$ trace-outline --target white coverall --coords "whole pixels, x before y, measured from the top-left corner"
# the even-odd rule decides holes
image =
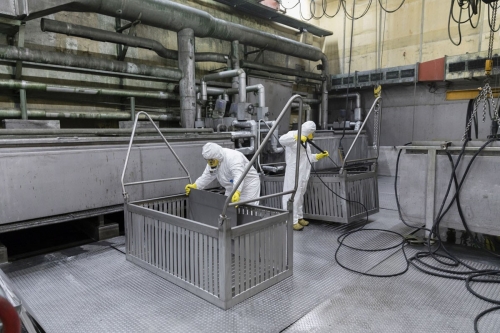
[[[214,143],[210,142],[204,145],[202,152],[203,158],[207,159],[215,159],[219,161],[217,168],[213,170],[208,164],[203,173],[195,182],[196,188],[201,190],[210,184],[216,177],[218,181],[225,189],[225,196],[230,195],[233,189],[233,184],[236,184],[242,175],[245,168],[249,162],[247,158],[240,152],[230,149],[224,148]],[[240,197],[240,201],[244,201],[260,197],[260,179],[254,167],[251,167],[243,182],[240,185],[238,189],[241,193]],[[259,201],[249,203],[251,204],[258,205]]]
[[[294,224],[298,223],[298,220],[303,218],[303,204],[305,191],[306,191],[311,169],[310,163],[317,162],[318,160],[315,154],[311,154],[310,146],[306,145],[306,150],[301,144],[300,149],[299,171],[298,180],[298,187],[294,197],[293,208],[293,222]],[[295,136],[298,135],[298,131],[289,131],[288,133],[280,137],[279,140],[280,144],[285,148],[285,154],[286,168],[284,180],[284,186],[283,191],[293,190],[294,186],[295,186],[296,154],[297,143],[300,142],[300,138],[295,139]],[[311,121],[307,121],[302,126],[302,131],[301,135],[306,137],[310,134],[315,132],[316,128],[315,123]],[[287,208],[287,203],[291,195],[290,193],[282,197],[282,206],[285,211]]]

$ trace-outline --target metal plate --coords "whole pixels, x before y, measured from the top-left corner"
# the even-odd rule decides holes
[[[219,227],[219,217],[221,213],[227,197],[224,195],[208,191],[194,189],[190,191],[189,200],[189,219],[216,227]],[[236,209],[233,207],[228,207],[226,215],[231,219],[231,225],[236,227],[237,218]]]
[[[127,146],[123,145],[81,146],[77,147],[5,148],[0,149],[0,187],[3,193],[0,197],[0,224],[16,222],[122,204],[123,200],[120,179],[123,168]],[[133,181],[181,176],[186,175],[164,143],[133,145],[125,181]],[[175,142],[171,144],[187,167],[194,180],[202,173],[206,163],[201,154],[202,146],[207,142],[203,141],[192,142],[188,139],[184,142]],[[149,198],[182,192],[187,180],[132,186],[128,187],[131,200],[139,198]],[[234,145],[228,140],[213,140],[224,147],[231,147]]]

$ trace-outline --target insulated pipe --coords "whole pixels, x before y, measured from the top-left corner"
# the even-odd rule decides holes
[[[256,91],[258,92],[259,107],[265,107],[265,88],[262,84],[258,84],[256,85],[248,86],[246,89],[247,92]]]
[[[236,40],[231,42],[231,50],[230,54],[231,66],[232,69],[240,69],[239,46],[239,42]],[[233,77],[232,82],[232,88],[236,90],[239,86],[239,82],[237,77]],[[237,101],[236,100],[234,96],[233,98],[233,102]]]
[[[86,38],[97,41],[114,43],[123,45],[151,50],[158,54],[160,57],[168,59],[178,60],[178,54],[177,50],[172,50],[165,48],[162,44],[157,41],[150,39],[132,36],[120,33],[109,31],[63,22],[43,18],[41,21],[41,30],[45,32],[52,32],[59,33],[71,36]],[[226,63],[227,59],[226,55],[215,53],[206,52],[204,53],[196,53],[195,57],[197,62],[213,62]]]
[[[321,94],[321,108],[320,119],[321,129],[325,130],[326,128],[327,130],[328,116],[328,89],[327,85],[328,85],[327,81],[324,81],[322,85]]]
[[[132,129],[107,129],[101,128],[97,129],[92,129],[4,129],[0,130],[0,136],[3,135],[102,135],[121,135],[130,136]],[[190,133],[213,133],[212,128],[201,129],[169,128],[162,128],[159,130],[163,133],[181,134]],[[135,132],[142,134],[159,134],[155,128],[137,128]]]
[[[265,107],[265,87],[261,84],[256,84],[258,85],[247,86],[246,88],[246,92],[258,91],[259,105],[259,107]],[[226,89],[225,92],[229,95],[231,95],[239,93],[239,89],[235,89],[234,88],[230,89]]]
[[[303,103],[312,105],[316,104],[320,104],[321,102],[321,100],[317,99],[315,99],[303,98]]]
[[[35,50],[11,46],[2,46],[0,48],[0,59],[31,62],[47,64],[107,71],[112,72],[118,72],[137,75],[151,76],[180,81],[182,77],[182,72],[177,69],[154,67],[145,65],[93,57],[72,55],[56,52]]]
[[[207,81],[212,80],[216,80],[225,78],[236,77],[236,75],[239,79],[238,93],[239,95],[239,102],[246,102],[246,73],[241,69],[235,69],[211,74],[209,74],[204,76],[201,81],[201,100],[207,100],[208,90]]]
[[[320,49],[297,41],[253,29],[242,25],[216,18],[204,11],[171,1],[165,0],[53,0],[49,1],[31,0],[24,0],[28,8],[19,16],[24,20],[30,20],[62,11],[79,12],[93,12],[134,22],[141,14],[141,23],[147,25],[178,32],[187,28],[193,29],[195,37],[206,38],[210,37],[227,41],[238,41],[243,44],[313,61],[322,61],[323,70],[324,74],[328,74],[327,59]]]
[[[128,112],[100,112],[96,111],[88,112],[59,111],[36,110],[32,109],[27,111],[28,118],[41,118],[62,119],[67,118],[90,119],[122,120],[130,120],[131,114]],[[0,111],[0,118],[20,118],[22,114],[20,110],[12,109],[4,109]],[[151,115],[152,120],[167,121],[176,121],[180,120],[180,116],[176,116],[172,114],[162,114],[160,115]],[[141,116],[140,119],[148,119],[144,116]]]
[[[202,115],[202,113],[201,104],[197,103],[196,104],[196,117],[195,121],[201,121]],[[197,99],[201,98],[200,97],[200,93],[197,93]]]
[[[292,76],[296,76],[315,80],[322,81],[326,80],[322,74],[317,74],[309,72],[297,70],[289,68],[268,65],[242,60],[240,63],[241,67],[250,69],[259,70]]]
[[[165,92],[151,92],[116,89],[86,87],[68,86],[49,84],[20,80],[0,80],[0,88],[36,90],[43,91],[61,93],[74,93],[79,94],[100,95],[126,97],[134,97],[167,100],[179,100],[179,96],[176,94]]]
[[[178,32],[178,37],[179,67],[183,74],[183,76],[179,83],[181,114],[181,126],[184,128],[192,128],[195,126],[196,106],[195,66],[195,54],[194,56],[195,42],[193,29],[187,28]]]
[[[353,92],[355,93],[344,94],[340,94],[330,95],[329,94],[328,99],[333,99],[350,98],[355,98],[356,100],[356,108],[360,108],[361,106],[361,96],[359,92]]]

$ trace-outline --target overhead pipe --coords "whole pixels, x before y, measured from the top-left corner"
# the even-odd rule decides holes
[[[242,68],[246,68],[250,69],[259,70],[275,73],[291,76],[296,76],[316,80],[320,81],[324,81],[324,77],[323,75],[294,69],[276,66],[257,63],[244,60],[240,60],[240,65]]]
[[[172,69],[160,67],[155,67],[139,64],[108,59],[103,59],[94,57],[73,55],[56,52],[36,50],[12,46],[0,45],[0,59],[30,62],[64,66],[106,71],[157,77],[179,81],[182,77],[182,72],[177,69]]]
[[[178,32],[187,28],[193,29],[195,37],[205,38],[209,37],[229,41],[238,41],[243,44],[314,61],[322,60],[323,53],[319,48],[293,40],[257,30],[235,23],[216,18],[205,11],[167,0],[53,0],[46,2],[38,0],[23,0],[27,5],[25,12],[20,14],[20,18],[26,21],[63,11],[76,12],[93,12],[134,22],[141,14],[141,23],[147,25]]]
[[[0,88],[36,90],[43,91],[61,93],[68,93],[96,95],[144,98],[166,100],[179,100],[179,95],[166,92],[152,92],[117,89],[104,88],[69,86],[50,84],[20,80],[0,80]]]
[[[242,44],[313,61],[321,61],[321,68],[324,79],[321,94],[322,105],[321,110],[321,125],[325,129],[328,119],[328,100],[327,95],[331,84],[329,79],[328,60],[326,56],[319,48],[273,34],[260,31],[235,23],[216,18],[204,11],[171,1],[163,0],[53,0],[48,3],[37,0],[24,0],[24,12],[18,12],[20,19],[29,20],[63,11],[76,12],[93,12],[134,22],[141,14],[141,23],[148,25],[178,32],[187,28],[192,29],[196,37],[206,38],[210,37],[232,42],[237,41]]]
[[[111,112],[103,111],[81,112],[70,111],[38,110],[31,109],[26,111],[29,118],[40,118],[63,119],[67,118],[88,119],[118,120],[130,120],[131,116],[131,113],[125,112]],[[22,113],[20,110],[12,109],[2,109],[0,112],[0,118],[21,118]],[[152,120],[165,121],[179,121],[181,116],[170,114],[162,114],[160,115],[151,115]],[[147,119],[143,116],[138,119]]]
[[[69,23],[42,18],[41,23],[41,30],[45,32],[51,32],[65,34],[65,35],[91,39],[92,40],[104,42],[109,42],[123,45],[151,50],[161,57],[168,59],[178,60],[178,54],[177,50],[171,50],[164,47],[160,42],[150,39],[123,34]],[[200,53],[195,53],[196,62],[211,62],[226,63],[228,57],[222,54],[207,52]]]
[[[326,81],[328,81],[328,60],[326,56],[319,48],[273,34],[254,29],[235,23],[216,18],[205,11],[167,0],[53,0],[47,3],[39,0],[23,0],[26,5],[24,12],[19,12],[19,18],[25,20],[31,20],[62,11],[77,12],[94,12],[135,22],[141,13],[141,23],[159,28],[178,32],[186,28],[192,28],[196,37],[221,39],[229,42],[238,41],[243,44],[313,61],[321,61],[322,71]]]
[[[132,132],[132,129],[123,129],[95,128],[93,129],[0,129],[0,136],[15,135],[57,135],[101,135],[119,135],[130,136]],[[192,128],[188,129],[184,128],[159,128],[162,133],[180,134],[191,133],[213,133],[213,129],[209,128],[201,129],[196,129]],[[137,128],[135,132],[139,134],[158,134],[157,130],[154,128]]]

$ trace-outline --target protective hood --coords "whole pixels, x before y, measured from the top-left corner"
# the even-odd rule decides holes
[[[205,144],[202,150],[202,154],[203,158],[207,160],[210,159],[216,159],[220,161],[223,160],[223,148],[215,143],[210,142]]]
[[[301,135],[306,136],[307,136],[315,132],[316,130],[316,126],[314,122],[312,121],[308,121],[304,123],[303,123],[301,127],[302,131]]]

